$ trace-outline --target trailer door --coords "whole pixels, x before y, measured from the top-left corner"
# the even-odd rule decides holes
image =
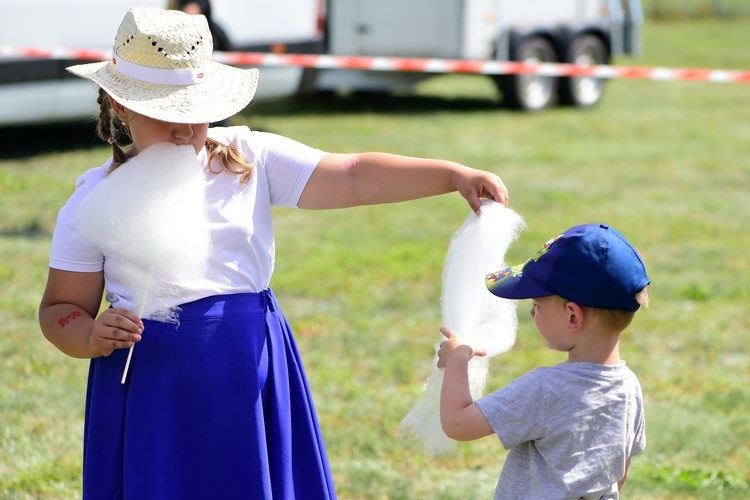
[[[353,55],[370,56],[460,58],[462,36],[463,16],[463,2],[458,0],[340,0],[330,2],[329,20],[330,52],[335,55]]]

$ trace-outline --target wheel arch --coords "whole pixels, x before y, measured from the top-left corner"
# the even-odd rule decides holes
[[[601,26],[585,26],[570,32],[565,38],[559,52],[561,56],[561,61],[569,62],[569,57],[571,45],[577,40],[586,36],[591,36],[597,38],[603,45],[606,51],[606,56],[605,63],[608,64],[612,62],[612,40],[610,35]]]
[[[584,36],[593,36],[599,39],[603,44],[607,53],[607,64],[611,63],[612,55],[612,38],[602,26],[594,25],[586,25],[574,28],[564,26],[553,28],[539,27],[531,29],[514,29],[510,30],[508,51],[510,55],[508,59],[514,61],[518,60],[518,52],[523,42],[532,38],[542,38],[548,41],[554,48],[560,62],[567,62],[569,52],[571,46],[575,40]]]
[[[514,29],[510,31],[509,44],[509,60],[514,61],[519,61],[519,51],[523,43],[528,40],[535,38],[542,38],[551,44],[554,49],[559,60],[561,56],[561,52],[559,50],[559,36],[549,29],[535,28],[537,29],[523,30]]]

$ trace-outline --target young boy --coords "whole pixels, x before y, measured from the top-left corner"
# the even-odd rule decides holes
[[[629,325],[640,305],[648,306],[649,279],[639,254],[614,228],[601,224],[587,224],[574,227],[547,242],[539,252],[525,263],[487,276],[486,285],[494,295],[508,299],[533,299],[531,315],[538,330],[552,349],[568,353],[567,361],[551,367],[540,367],[513,381],[506,386],[476,401],[472,401],[468,380],[468,362],[474,356],[485,356],[485,350],[467,343],[448,328],[440,329],[446,338],[440,345],[438,367],[445,368],[440,405],[441,423],[446,436],[461,441],[473,440],[495,433],[508,453],[496,490],[495,499],[617,499],[628,472],[631,458],[644,450],[646,444],[644,411],[641,388],[637,378],[620,357],[618,349],[621,332]]]

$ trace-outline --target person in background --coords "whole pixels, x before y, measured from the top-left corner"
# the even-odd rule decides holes
[[[291,328],[269,284],[276,263],[272,206],[317,210],[406,201],[458,191],[476,213],[484,197],[508,205],[508,190],[497,175],[445,160],[417,158],[377,152],[330,153],[275,134],[252,131],[246,126],[208,128],[208,124],[235,114],[249,104],[257,86],[259,70],[235,68],[212,61],[212,41],[206,16],[136,5],[127,12],[116,33],[112,60],[69,67],[71,72],[99,85],[99,136],[112,145],[112,158],[80,175],[74,192],[60,211],[52,239],[47,284],[38,309],[41,331],[51,343],[68,356],[90,359],[85,415],[83,475],[83,497],[94,499],[198,498],[317,499],[335,498],[336,494],[312,395]],[[133,292],[124,285],[117,259],[82,236],[75,208],[111,173],[125,167],[144,150],[164,142],[193,148],[205,176],[205,208],[212,246],[205,280],[165,283],[179,309],[177,324],[140,317],[132,311]],[[137,344],[124,385],[120,381],[129,348]],[[110,306],[100,312],[103,292]]]
[[[167,8],[170,10],[179,10],[191,15],[201,15],[205,16],[212,36],[214,50],[221,51],[229,51],[233,50],[229,39],[223,28],[215,22],[212,13],[211,0],[169,0]],[[231,125],[229,117],[210,124],[211,127],[223,127]]]
[[[232,45],[226,33],[220,25],[216,23],[213,17],[211,4],[210,0],[169,0],[167,8],[171,10],[180,10],[188,14],[195,15],[205,15],[213,39],[214,49],[220,51],[229,51],[233,50]]]
[[[642,452],[646,447],[645,416],[641,386],[636,376],[619,356],[620,337],[641,305],[647,306],[649,279],[640,255],[617,230],[604,224],[584,224],[570,229],[547,242],[541,250],[524,264],[491,274],[486,279],[487,288],[496,296],[508,299],[532,299],[531,316],[539,332],[552,349],[567,353],[567,360],[554,366],[537,368],[496,391],[473,402],[469,389],[468,364],[472,356],[485,356],[485,351],[464,341],[459,334],[444,327],[440,330],[446,338],[439,347],[438,366],[445,369],[440,404],[441,425],[447,436],[462,442],[496,434],[508,452],[496,490],[495,499],[617,499],[627,477],[632,457]]]

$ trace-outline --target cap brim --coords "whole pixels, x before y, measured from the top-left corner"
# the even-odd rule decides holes
[[[257,69],[241,69],[215,62],[210,63],[209,71],[210,77],[203,82],[191,85],[168,85],[152,84],[134,79],[120,74],[109,61],[83,64],[65,68],[71,73],[95,82],[119,103],[137,113],[162,121],[174,123],[209,123],[223,120],[239,112],[249,104],[255,93],[259,77]]]
[[[525,263],[487,275],[485,279],[485,283],[488,290],[493,294],[499,297],[509,299],[524,299],[542,297],[554,294],[523,275],[523,270]]]

